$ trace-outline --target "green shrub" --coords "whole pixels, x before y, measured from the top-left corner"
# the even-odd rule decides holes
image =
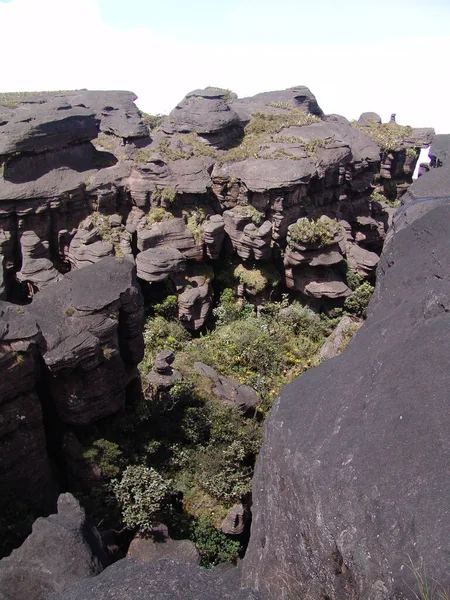
[[[166,319],[175,319],[178,314],[178,299],[176,295],[171,294],[166,297],[161,303],[154,304],[153,308],[155,316],[160,316]]]
[[[148,127],[149,131],[153,131],[158,130],[162,123],[166,115],[160,114],[152,115],[141,111],[142,120],[147,127]]]
[[[97,465],[101,470],[102,476],[109,478],[113,478],[119,476],[124,466],[123,453],[117,444],[105,439],[97,439],[90,447],[84,450],[83,455],[86,460],[92,465]]]
[[[187,228],[190,230],[194,237],[196,244],[202,243],[203,237],[202,226],[206,218],[205,211],[201,208],[197,207],[189,210],[183,211],[183,214],[186,220]]]
[[[225,562],[236,562],[239,556],[240,546],[239,542],[231,539],[215,528],[207,518],[203,517],[197,521],[194,521],[189,532],[189,537],[195,544],[201,556],[201,565],[205,567],[210,567]]]
[[[337,235],[341,233],[342,229],[338,221],[334,219],[327,219],[321,218],[315,221],[305,217],[300,219],[294,224],[289,226],[288,230],[289,234],[288,239],[288,243],[292,248],[296,243],[309,244],[314,244],[323,247],[329,245]]]
[[[265,215],[256,209],[256,208],[249,204],[245,205],[238,205],[232,210],[236,213],[242,215],[251,219],[253,223],[257,226],[261,225],[264,220]]]
[[[259,263],[258,266],[254,265],[250,268],[248,268],[241,264],[236,267],[234,271],[234,276],[239,279],[240,283],[253,290],[257,293],[261,292],[265,288],[269,286],[275,287],[280,282],[280,275],[272,263],[263,264]]]
[[[348,270],[346,274],[347,284],[349,288],[353,291],[355,291],[358,287],[362,285],[363,281],[364,281],[362,276],[355,271],[351,270]]]
[[[122,518],[125,525],[131,529],[137,529],[141,532],[146,532],[154,525],[156,516],[162,509],[170,489],[169,482],[163,479],[155,469],[139,465],[131,465],[125,469],[120,480],[113,480],[112,485],[113,492],[122,510]]]
[[[147,228],[151,227],[155,223],[164,221],[175,218],[172,214],[161,207],[155,207],[150,209],[147,215],[146,220],[146,226]]]
[[[366,281],[363,283],[353,291],[352,295],[347,298],[344,303],[345,309],[352,313],[356,315],[365,317],[367,309],[369,302],[375,288]]]

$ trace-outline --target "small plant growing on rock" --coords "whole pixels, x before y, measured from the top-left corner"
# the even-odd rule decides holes
[[[163,202],[167,202],[172,203],[175,201],[177,193],[176,192],[173,188],[167,187],[168,188],[164,188],[161,192],[161,201]]]
[[[103,348],[102,352],[105,359],[105,360],[109,360],[112,358],[114,351],[114,349],[108,347],[104,347],[106,348]]]
[[[236,213],[247,217],[251,219],[253,223],[257,226],[261,225],[265,217],[264,213],[260,212],[252,205],[248,204],[249,205],[238,205],[233,209]]]
[[[366,281],[356,288],[352,294],[352,295],[347,298],[344,303],[344,308],[355,315],[365,317],[366,315],[367,309],[369,302],[375,288]]]
[[[147,228],[151,227],[154,223],[156,223],[168,220],[174,218],[172,214],[161,207],[153,207],[148,213],[146,219],[146,226]]]
[[[300,219],[288,228],[289,234],[288,244],[293,248],[296,243],[316,245],[320,247],[324,247],[328,245],[334,240],[337,235],[341,234],[342,229],[338,221],[334,219],[327,219],[321,218],[315,221],[305,217]]]
[[[120,480],[112,480],[112,490],[122,510],[122,517],[125,524],[128,528],[146,532],[155,524],[156,514],[161,511],[169,493],[170,485],[155,469],[146,467],[142,465],[130,465],[125,469]]]
[[[65,314],[68,318],[69,317],[73,316],[75,312],[75,308],[72,306],[68,306],[65,310]]]
[[[188,211],[183,211],[183,215],[185,216],[187,227],[193,235],[196,244],[200,244],[203,239],[202,226],[206,218],[205,211],[201,208],[197,207]]]
[[[414,133],[410,126],[402,126],[396,123],[385,123],[381,124],[371,120],[368,125],[363,126],[356,121],[352,121],[351,124],[354,128],[362,132],[373,140],[377,144],[379,145],[382,151],[386,152],[389,150],[400,150],[404,142]]]
[[[142,120],[149,130],[149,131],[153,131],[158,130],[162,123],[166,115],[160,114],[152,115],[141,111]]]
[[[278,272],[272,264],[268,263],[267,265],[259,265],[248,268],[241,264],[236,267],[234,271],[234,275],[240,282],[242,284],[258,293],[268,286],[276,286],[280,280],[280,276]]]

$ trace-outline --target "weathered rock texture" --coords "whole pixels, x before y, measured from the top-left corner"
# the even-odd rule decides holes
[[[109,254],[137,261],[138,277],[150,283],[168,278],[176,279],[180,318],[192,331],[202,327],[210,311],[211,299],[207,284],[191,289],[175,277],[183,268],[208,258],[216,261],[224,250],[235,254],[241,260],[266,261],[279,258],[286,248],[288,229],[300,216],[315,220],[325,214],[344,223],[348,238],[338,253],[334,246],[286,265],[283,282],[295,292],[316,300],[342,300],[349,292],[341,273],[344,258],[364,276],[371,276],[387,230],[388,212],[370,196],[374,189],[384,189],[391,200],[404,193],[409,185],[419,149],[431,140],[432,130],[412,130],[391,143],[392,148],[382,148],[367,135],[379,118],[372,113],[363,113],[356,127],[338,115],[325,116],[309,89],[299,86],[282,91],[269,92],[241,99],[226,90],[211,88],[190,92],[165,119],[159,131],[148,130],[130,92],[96,92],[84,91],[6,96],[0,109],[0,295],[9,300],[20,292],[28,296],[57,282],[63,272],[96,263]]]
[[[95,597],[104,600],[141,600],[148,598],[154,600],[262,600],[266,597],[248,589],[240,589],[237,569],[228,569],[219,573],[215,569],[207,570],[184,561],[164,559],[148,564],[139,564],[128,558],[121,560],[107,568],[99,577],[79,583],[70,590],[50,596],[48,600],[90,600]]]
[[[25,307],[11,305],[5,302],[0,302],[0,446],[0,487],[5,495],[7,490],[17,498],[24,498],[26,503],[39,510],[47,510],[52,507],[55,498],[56,488],[47,454],[41,403],[36,391],[36,387],[40,377],[38,345],[41,340],[41,334],[38,326]]]
[[[448,317],[450,295],[448,225],[450,214],[450,197],[424,200],[406,205],[393,221],[395,233],[386,244],[379,267],[377,284],[367,320],[344,353],[302,376],[283,390],[265,425],[265,439],[254,476],[252,537],[244,562],[244,581],[257,589],[268,590],[276,598],[309,597],[379,599],[405,596],[413,598],[418,591],[411,565],[425,569],[428,580],[450,587],[448,563],[450,534],[449,505],[450,491],[448,473],[450,457],[448,439],[450,410],[448,405],[450,321]],[[433,177],[440,180],[439,168],[420,179],[411,189],[427,179],[432,192]]]
[[[25,499],[33,506],[45,511],[54,504],[56,491],[47,454],[41,403],[55,408],[61,422],[66,425],[84,425],[119,411],[124,405],[127,385],[137,376],[136,366],[143,358],[143,340],[142,333],[143,303],[140,288],[136,286],[134,267],[130,261],[110,257],[94,265],[68,273],[58,282],[35,295],[31,304],[23,307],[0,301],[0,362],[2,369],[0,388],[0,485]]]
[[[99,574],[108,563],[108,558],[97,531],[86,519],[84,511],[71,494],[62,494],[58,500],[58,513],[35,521],[32,532],[22,545],[9,556],[0,561],[0,598],[7,600],[45,600],[51,593],[63,591],[79,580]]]

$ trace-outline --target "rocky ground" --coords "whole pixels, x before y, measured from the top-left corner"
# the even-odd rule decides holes
[[[357,304],[378,272],[378,282],[368,319],[347,351],[289,385],[278,399],[266,424],[265,441],[255,476],[252,537],[243,566],[243,582],[258,592],[240,590],[240,571],[202,571],[195,548],[163,535],[174,559],[190,560],[191,566],[169,559],[140,566],[132,560],[139,556],[166,557],[135,539],[135,551],[99,576],[64,593],[78,578],[94,575],[115,557],[114,542],[100,541],[92,559],[94,532],[73,497],[60,497],[58,515],[37,522],[23,546],[0,563],[0,600],[41,599],[56,591],[55,598],[128,597],[194,598],[209,597],[256,598],[268,593],[279,599],[298,594],[334,598],[387,598],[401,592],[408,597],[415,582],[405,571],[408,560],[425,563],[433,577],[445,586],[448,531],[448,494],[442,476],[448,457],[445,393],[446,269],[446,212],[449,192],[447,136],[435,136],[431,169],[409,188],[420,149],[432,142],[434,131],[381,122],[377,114],[365,113],[353,124],[338,115],[324,115],[312,93],[303,86],[242,99],[217,87],[190,92],[168,116],[160,119],[140,113],[130,92],[75,92],[0,95],[0,358],[5,375],[0,383],[0,483],[8,499],[26,498],[36,513],[46,514],[56,507],[58,489],[95,489],[102,476],[100,467],[86,464],[80,442],[87,431],[100,430],[136,396],[159,402],[182,378],[170,351],[155,357],[143,391],[137,366],[144,357],[143,317],[148,300],[165,286],[173,293],[175,314],[189,333],[202,332],[218,299],[210,273],[218,275],[231,264],[239,306],[255,305],[259,316],[282,292],[332,316]],[[217,400],[242,415],[248,436],[261,402],[254,388],[203,363],[208,349],[206,338],[194,367]],[[62,573],[45,565],[34,548],[40,535],[56,537],[46,525],[64,520],[81,545],[68,572],[58,535],[51,547]],[[320,353],[323,360],[341,353],[361,322],[346,316]],[[249,524],[247,504],[231,504],[221,529],[229,536],[240,535]],[[53,572],[42,582],[36,573]]]

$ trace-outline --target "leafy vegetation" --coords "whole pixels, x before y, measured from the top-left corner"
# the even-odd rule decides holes
[[[305,217],[297,220],[297,222],[288,228],[289,233],[288,240],[289,247],[295,247],[295,244],[313,244],[322,247],[329,245],[337,235],[341,233],[342,229],[338,221],[334,219],[322,218],[315,220],[310,220]]]
[[[262,420],[282,386],[318,362],[318,351],[337,321],[320,317],[307,308],[284,297],[281,302],[268,303],[258,316],[252,304],[236,297],[234,288],[224,288],[214,312],[215,328],[194,339],[176,319],[177,305],[176,296],[171,292],[154,305],[144,328],[145,357],[139,367],[144,383],[158,352],[170,348],[176,352],[174,367],[184,376],[165,394],[136,397],[123,414],[113,420],[99,423],[84,435],[85,459],[100,468],[104,483],[85,499],[93,513],[109,527],[124,528],[147,533],[156,519],[168,524],[171,537],[187,537],[196,543],[205,565],[236,559],[241,545],[218,531],[229,507],[245,498],[250,489],[254,463],[262,440]],[[252,418],[246,417],[238,407],[214,399],[211,380],[193,368],[196,361],[208,364],[220,374],[254,388],[260,396],[261,402]],[[273,285],[278,279],[268,268],[232,265],[219,283],[229,278],[233,282],[256,278],[258,287],[259,277]]]
[[[187,227],[190,230],[194,237],[196,244],[200,244],[203,238],[202,226],[206,218],[204,211],[202,208],[197,207],[189,210],[183,211],[183,215],[185,216]]]
[[[278,271],[271,262],[266,264],[260,264],[251,266],[244,266],[243,264],[239,264],[234,271],[234,276],[239,279],[240,283],[258,293],[269,286],[275,287],[280,282],[280,275]]]
[[[344,308],[350,312],[358,316],[365,317],[366,315],[367,309],[369,302],[375,288],[366,281],[360,285],[353,291],[352,295],[347,298],[344,303]]]
[[[175,218],[172,214],[161,207],[155,207],[150,209],[147,215],[146,220],[146,227],[148,228],[150,227],[155,223],[164,221]]]
[[[410,138],[413,132],[412,128],[409,126],[402,126],[396,123],[377,123],[374,121],[369,121],[369,124],[363,126],[356,121],[352,121],[351,124],[354,128],[360,131],[372,139],[377,144],[380,146],[381,150],[385,152],[389,150],[399,150],[406,140]]]
[[[228,162],[241,161],[251,157],[258,158],[261,151],[271,142],[277,142],[278,140],[272,136],[285,128],[293,126],[302,126],[311,124],[320,120],[319,118],[314,116],[291,105],[288,104],[277,107],[283,109],[283,113],[268,113],[258,112],[252,115],[250,122],[245,126],[243,138],[238,145],[232,148],[218,158],[219,165]],[[267,158],[283,158],[283,156],[277,156],[277,151],[270,156],[264,156]]]
[[[159,129],[166,115],[160,114],[152,115],[141,111],[142,120],[148,128],[150,132],[155,131]]]
[[[261,225],[264,220],[265,216],[262,212],[258,211],[254,206],[249,204],[245,205],[238,205],[234,207],[233,211],[238,214],[250,218],[255,225],[257,226]]]

